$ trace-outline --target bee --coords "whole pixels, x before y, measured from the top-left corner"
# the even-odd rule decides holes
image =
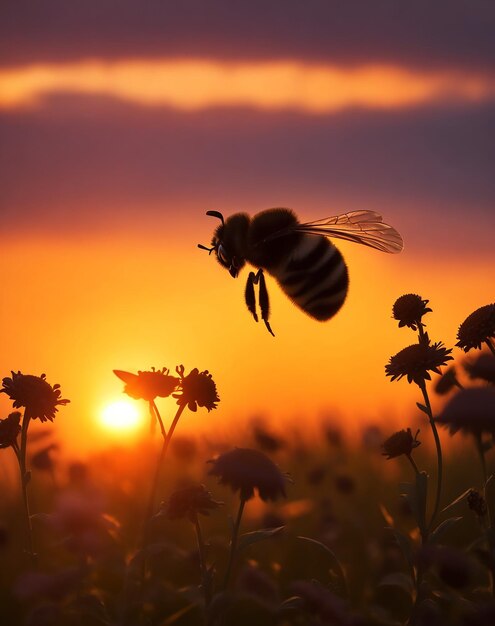
[[[258,323],[255,289],[258,285],[258,302],[261,318],[269,332],[274,336],[269,321],[269,298],[264,275],[264,270],[275,278],[284,292],[293,303],[314,319],[321,321],[329,320],[337,313],[345,301],[349,283],[347,267],[340,252],[328,238],[333,237],[355,242],[389,253],[399,253],[403,248],[402,237],[394,228],[384,222],[378,213],[370,211],[356,211],[307,223],[300,223],[294,212],[287,208],[272,208],[260,212],[251,217],[245,213],[236,213],[225,219],[219,211],[207,211],[206,215],[218,218],[221,222],[214,232],[210,247],[198,244],[199,248],[215,254],[218,261],[235,279],[246,262],[258,270],[249,272],[245,292],[245,301],[249,311]]]

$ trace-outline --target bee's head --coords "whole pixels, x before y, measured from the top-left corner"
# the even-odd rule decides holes
[[[240,270],[244,264],[244,260],[234,254],[234,245],[229,236],[229,223],[225,223],[223,216],[220,212],[214,211],[207,211],[207,215],[215,217],[221,220],[221,224],[217,228],[214,233],[211,243],[211,248],[198,243],[198,247],[211,253],[215,252],[216,258],[223,267],[227,269],[232,277],[236,278]]]

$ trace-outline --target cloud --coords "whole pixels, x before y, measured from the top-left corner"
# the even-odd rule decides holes
[[[354,111],[337,115],[313,117],[294,113],[274,114],[238,109],[220,109],[186,114],[171,110],[144,109],[101,98],[58,96],[42,109],[30,112],[13,112],[0,114],[0,132],[3,139],[0,152],[3,228],[12,233],[24,230],[48,230],[62,233],[81,229],[114,228],[123,222],[130,228],[165,223],[174,215],[194,216],[210,208],[256,211],[269,206],[291,206],[309,219],[360,208],[391,212],[401,221],[414,226],[427,242],[435,238],[452,239],[452,219],[461,227],[466,246],[491,246],[495,184],[490,166],[494,161],[495,106],[437,108],[389,113]]]
[[[232,60],[277,59],[309,60],[341,64],[384,63],[420,67],[456,67],[493,69],[495,58],[495,4],[490,0],[454,0],[402,2],[395,0],[345,0],[312,0],[306,3],[295,0],[251,0],[247,2],[188,0],[148,0],[144,3],[137,0],[47,0],[37,3],[3,0],[0,9],[0,58],[3,66],[87,58],[207,57]]]
[[[365,65],[350,69],[337,66],[290,62],[228,63],[209,60],[196,59],[176,61],[170,60],[103,62],[97,61],[33,66],[0,72],[0,107],[35,106],[49,94],[61,92],[109,96],[146,106],[169,106],[189,111],[216,106],[247,106],[264,110],[295,110],[313,114],[319,114],[338,111],[353,107],[389,109],[424,105],[441,101],[476,102],[495,99],[495,77],[469,72],[416,72],[399,67]]]

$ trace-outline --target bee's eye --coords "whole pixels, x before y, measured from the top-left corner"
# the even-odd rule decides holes
[[[217,254],[220,261],[222,263],[226,265],[230,265],[230,261],[229,260],[228,255],[224,247],[220,244],[217,249]]]

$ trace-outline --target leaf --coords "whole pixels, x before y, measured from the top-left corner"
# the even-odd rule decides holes
[[[465,499],[471,490],[471,488],[468,488],[456,498],[444,507],[441,511],[442,513],[446,511],[460,502]]]
[[[189,604],[182,608],[177,611],[165,619],[165,621],[161,622],[161,626],[167,626],[175,623],[181,618],[192,610],[196,606],[193,604]]]
[[[391,528],[391,530],[407,563],[409,567],[411,574],[412,579],[415,577],[414,568],[414,564],[412,552],[411,545],[409,538],[398,530]]]
[[[417,407],[423,412],[427,415],[429,416],[429,414],[428,410],[426,406],[418,402],[416,402]]]
[[[380,504],[379,507],[382,515],[384,519],[388,526],[393,527],[394,525],[394,521],[393,517],[386,507],[382,504]]]
[[[434,542],[438,541],[441,535],[454,525],[459,521],[463,519],[462,517],[451,517],[441,522],[432,532],[429,538]]]
[[[286,526],[281,526],[276,528],[264,529],[243,534],[239,538],[237,550],[241,551],[249,546],[264,540],[268,539],[281,532]]]
[[[404,591],[407,595],[411,596],[413,591],[413,583],[411,577],[402,572],[394,572],[386,575],[379,581],[378,586],[390,586],[397,587]]]
[[[296,539],[303,541],[314,548],[314,552],[320,556],[324,560],[324,564],[328,567],[329,570],[336,573],[338,577],[343,590],[347,596],[348,594],[347,582],[346,579],[344,569],[340,562],[332,550],[324,544],[314,539],[302,536],[297,536]]]

